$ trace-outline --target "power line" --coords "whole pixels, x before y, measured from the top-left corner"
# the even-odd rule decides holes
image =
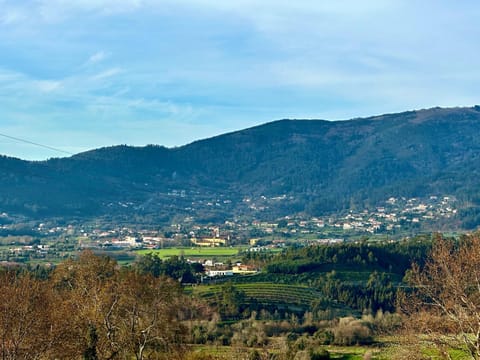
[[[70,155],[74,155],[73,153],[60,149],[46,145],[45,145],[27,140],[15,137],[0,133],[0,136],[17,141],[40,147],[58,152],[64,153]]]

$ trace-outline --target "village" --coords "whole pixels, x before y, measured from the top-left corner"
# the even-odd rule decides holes
[[[64,225],[48,222],[20,224],[16,222],[0,225],[0,260],[24,262],[46,259],[63,259],[78,251],[90,249],[104,253],[118,254],[119,258],[133,259],[136,251],[162,249],[178,247],[193,248],[210,248],[215,247],[232,248],[241,247],[242,251],[256,252],[278,250],[293,244],[299,246],[314,243],[333,243],[353,241],[363,238],[381,238],[400,239],[429,225],[452,219],[457,215],[456,200],[448,196],[431,196],[427,198],[399,198],[391,197],[382,204],[373,209],[351,210],[342,215],[323,217],[305,217],[300,214],[282,217],[274,221],[246,220],[231,219],[221,224],[197,224],[191,219],[154,229],[129,226],[119,226],[109,223],[75,223]],[[216,271],[229,271],[236,273],[255,270],[249,269],[219,268],[219,264],[211,267],[207,262],[204,267],[212,269],[214,275]],[[257,207],[255,199],[248,199],[250,206]],[[9,215],[4,212],[0,217],[7,219]],[[280,201],[281,196],[273,200]]]

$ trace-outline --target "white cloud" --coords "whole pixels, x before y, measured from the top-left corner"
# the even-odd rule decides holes
[[[156,128],[160,133],[162,122],[170,121],[172,129],[194,131],[189,134],[163,137],[173,146],[177,140],[206,135],[207,124],[217,132],[285,117],[304,117],[343,118],[438,105],[469,105],[477,96],[479,42],[480,28],[476,21],[480,7],[472,1],[466,2],[395,0],[321,0],[239,0],[233,1],[198,0],[0,0],[0,49],[4,55],[0,60],[0,118],[21,119],[25,125],[32,121],[62,124],[65,129],[84,121],[91,125],[91,132],[100,131],[94,121],[112,125],[120,118],[125,128],[138,126],[137,139],[142,140],[141,128],[149,122],[160,124]],[[205,131],[195,134],[195,123],[201,123]],[[121,139],[128,143],[128,131],[124,130]]]
[[[41,81],[35,81],[35,83],[40,91],[43,92],[47,93],[52,92],[60,88],[62,85],[61,81],[43,80],[39,80]]]
[[[118,67],[114,67],[99,73],[90,78],[93,80],[101,80],[105,79],[110,78],[122,72],[123,71],[122,69]]]
[[[11,25],[15,24],[20,23],[27,19],[27,16],[23,9],[19,8],[4,8],[3,13],[4,14],[0,14],[0,24],[5,25]]]
[[[87,66],[93,65],[99,63],[103,61],[109,57],[109,54],[103,51],[99,51],[89,57],[89,58],[85,63],[84,65]]]
[[[57,22],[66,20],[73,16],[86,13],[93,13],[103,15],[111,15],[134,11],[142,7],[143,0],[74,0],[38,0],[38,10],[44,20],[48,22]]]

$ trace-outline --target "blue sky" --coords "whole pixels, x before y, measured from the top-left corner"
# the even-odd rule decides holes
[[[479,1],[411,0],[256,0],[0,0],[0,133],[76,153],[98,147],[118,144],[179,146],[195,140],[283,118],[342,119],[437,106],[471,106],[479,103],[480,5]],[[44,159],[65,154],[0,137],[0,154],[29,159]]]

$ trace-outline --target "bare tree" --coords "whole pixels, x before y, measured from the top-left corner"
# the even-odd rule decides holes
[[[121,278],[121,284],[122,288],[119,306],[119,321],[118,326],[122,341],[122,346],[129,354],[134,354],[137,360],[148,358],[153,355],[158,356],[164,354],[166,358],[173,359],[181,356],[186,334],[186,329],[180,320],[179,313],[184,305],[183,301],[184,297],[181,288],[177,282],[167,278],[156,278],[150,275],[142,275],[132,271],[126,271]]]
[[[90,252],[85,252],[76,260],[70,260],[60,265],[55,271],[53,277],[54,286],[61,295],[65,306],[71,310],[70,330],[78,336],[72,341],[77,349],[77,354],[89,359],[121,359],[134,357],[139,360],[153,356],[173,359],[180,356],[186,332],[179,315],[185,297],[179,283],[167,278],[156,278],[150,275],[140,274],[131,269],[120,269],[112,259],[97,256]]]
[[[449,358],[448,349],[458,348],[468,352],[473,359],[480,359],[480,234],[468,235],[457,241],[436,236],[432,250],[424,266],[414,265],[407,277],[411,287],[409,291],[405,291],[399,298],[399,306],[407,316],[407,323],[410,329],[420,334],[427,334],[429,341],[436,345],[445,358]]]
[[[139,274],[132,269],[121,269],[114,260],[85,252],[77,259],[71,259],[59,265],[48,280],[39,280],[28,274],[19,274],[14,271],[0,271],[0,359],[6,360],[27,359],[86,359],[90,360],[127,359],[183,359],[186,333],[183,312],[186,298],[179,283],[169,278],[156,278],[150,275]]]
[[[0,274],[0,358],[5,359],[43,359],[56,357],[56,349],[63,345],[62,358],[68,357],[69,353],[67,344],[68,334],[68,325],[66,317],[58,297],[52,293],[48,282],[35,279],[27,274],[18,274],[12,271],[7,271]]]
[[[119,347],[116,337],[116,329],[112,320],[118,304],[118,284],[116,280],[117,268],[116,262],[110,258],[97,256],[88,251],[82,253],[77,260],[72,259],[60,264],[53,274],[52,280],[54,288],[61,298],[63,306],[69,309],[69,318],[70,322],[69,331],[73,334],[72,343],[78,354],[82,354],[86,358],[114,359],[118,356]]]

